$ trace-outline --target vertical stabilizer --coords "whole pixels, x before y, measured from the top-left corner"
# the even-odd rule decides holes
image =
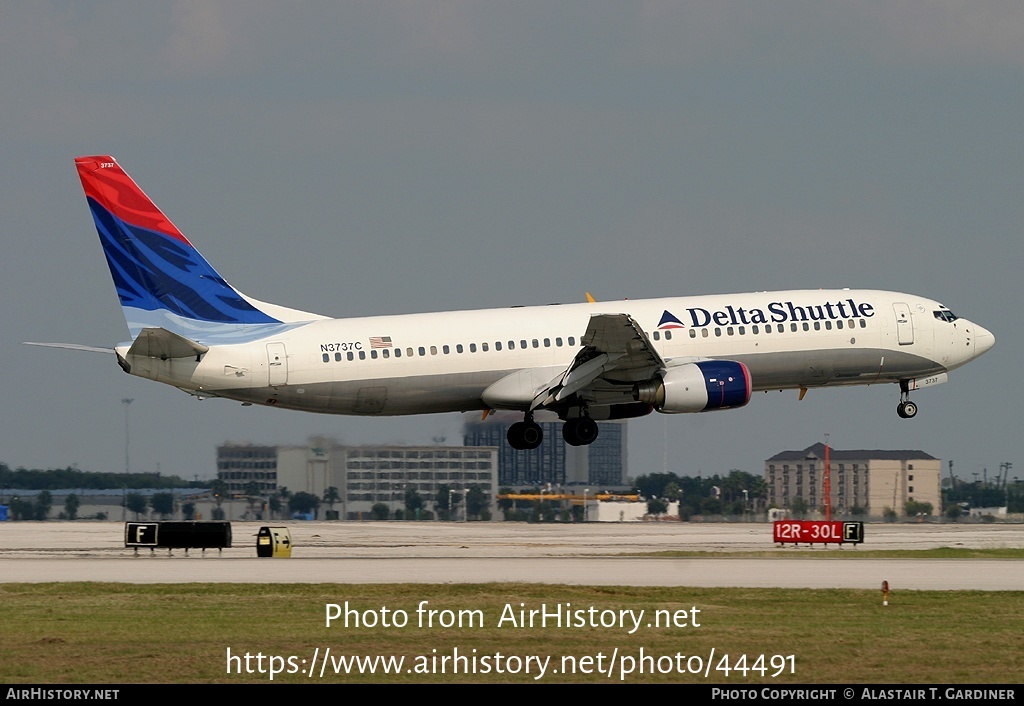
[[[219,274],[110,156],[82,156],[75,161],[132,338],[136,338],[143,328],[162,328],[197,341],[219,339],[224,342],[261,337],[295,324],[323,318],[317,315],[264,304],[244,296],[223,279]]]

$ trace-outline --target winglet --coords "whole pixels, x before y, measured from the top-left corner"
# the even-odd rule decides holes
[[[587,292],[586,293],[586,298],[588,303],[595,303],[596,301],[589,291]]]

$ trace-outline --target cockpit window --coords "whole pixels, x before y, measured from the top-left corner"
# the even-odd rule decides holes
[[[952,311],[948,310],[937,310],[933,312],[936,319],[948,322],[952,322],[957,320],[958,318]]]

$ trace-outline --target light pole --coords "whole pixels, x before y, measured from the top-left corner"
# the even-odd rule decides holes
[[[129,426],[129,405],[133,402],[133,398],[122,398],[121,402],[124,406],[125,414],[125,472],[126,474],[130,473],[130,460],[129,451],[130,447]]]
[[[587,496],[589,492],[589,488],[585,488],[583,492],[584,499],[583,508],[583,522],[588,522],[588,507]]]

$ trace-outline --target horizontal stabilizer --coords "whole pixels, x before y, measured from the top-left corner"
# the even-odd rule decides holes
[[[113,348],[89,346],[81,344],[65,343],[31,342],[23,342],[24,345],[47,347],[93,352],[112,354],[116,352]]]
[[[157,358],[164,360],[174,358],[197,358],[209,350],[208,346],[201,344],[162,328],[144,328],[128,350],[128,355]]]

